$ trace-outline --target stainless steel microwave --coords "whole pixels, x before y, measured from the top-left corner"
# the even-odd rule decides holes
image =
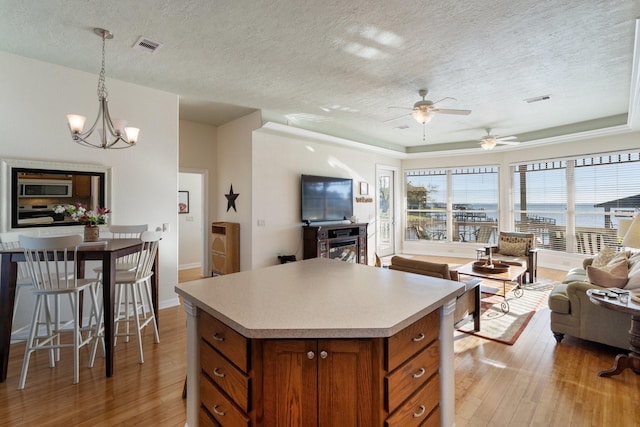
[[[27,197],[36,198],[63,197],[73,197],[73,186],[71,180],[41,179],[24,179],[19,179],[18,182],[19,191],[18,195],[21,199]]]

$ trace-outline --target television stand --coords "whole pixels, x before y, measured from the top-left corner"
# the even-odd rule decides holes
[[[367,223],[351,223],[349,224],[309,225],[303,227],[303,258],[306,259],[317,257],[335,259],[339,259],[349,262],[364,264],[368,264],[367,243]]]

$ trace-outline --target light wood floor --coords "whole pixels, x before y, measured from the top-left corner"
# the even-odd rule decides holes
[[[562,344],[557,345],[549,329],[549,311],[546,307],[537,313],[514,345],[508,346],[467,335],[458,336],[455,343],[456,405],[456,423],[458,427],[477,426],[634,426],[640,419],[640,376],[628,370],[613,378],[599,378],[597,372],[610,367],[617,350],[566,337]],[[186,418],[185,402],[181,397],[186,367],[185,315],[181,307],[160,310],[160,344],[154,344],[152,334],[146,331],[144,344],[145,364],[138,364],[135,343],[120,343],[116,346],[114,376],[110,379],[104,378],[104,362],[99,358],[94,368],[81,367],[80,385],[72,385],[72,370],[70,357],[65,357],[55,369],[49,369],[46,353],[36,353],[32,358],[25,390],[17,391],[24,344],[12,345],[7,382],[0,384],[0,426],[148,426],[183,426]],[[565,273],[539,268],[539,276],[556,280],[561,279]],[[198,278],[199,272],[180,271],[180,280]],[[81,351],[81,361],[87,361],[89,351]],[[460,259],[444,259],[448,262],[460,263]]]

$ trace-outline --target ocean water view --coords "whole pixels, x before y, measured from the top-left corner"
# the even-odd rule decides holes
[[[535,217],[547,219],[556,224],[554,225],[566,225],[567,221],[566,210],[566,204],[534,204],[527,204],[527,209],[529,217]],[[595,227],[600,228],[605,226],[605,210],[601,207],[594,207],[593,204],[576,204],[576,215],[575,222],[577,227]],[[487,219],[497,220],[497,216],[495,204],[474,203],[467,209],[474,210],[482,210],[487,211]],[[617,228],[618,220],[621,217],[628,217],[632,212],[628,209],[622,209],[610,212],[611,221],[613,228]],[[515,204],[515,211],[520,211],[520,204]],[[494,210],[494,213],[488,211]]]

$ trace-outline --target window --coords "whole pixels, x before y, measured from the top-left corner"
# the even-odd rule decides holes
[[[538,247],[555,250],[588,254],[595,254],[605,245],[615,248],[622,236],[618,236],[618,223],[621,218],[628,218],[635,214],[640,206],[640,191],[636,184],[640,176],[640,155],[636,153],[625,153],[522,164],[513,166],[515,230],[536,233]]]
[[[497,234],[498,202],[498,167],[493,167],[472,168],[415,170],[405,172],[406,206],[406,239],[440,240],[479,243],[493,243]]]

